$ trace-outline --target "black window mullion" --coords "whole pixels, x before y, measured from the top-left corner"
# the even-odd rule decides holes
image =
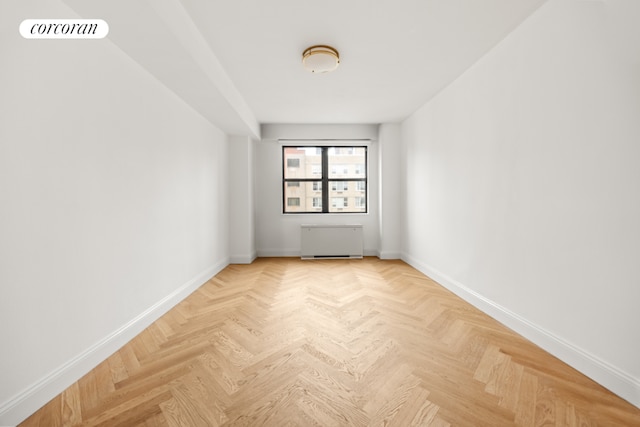
[[[369,188],[368,183],[369,172],[368,165],[368,147],[364,147],[365,157],[365,163],[364,170],[365,180],[364,178],[365,186],[364,196],[365,206],[365,212],[369,212],[368,197]]]
[[[329,213],[329,180],[328,151],[328,147],[322,147],[322,213]]]

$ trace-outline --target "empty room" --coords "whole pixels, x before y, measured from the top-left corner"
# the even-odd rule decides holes
[[[630,0],[245,0],[3,0],[0,9],[0,426],[640,426],[640,1]]]

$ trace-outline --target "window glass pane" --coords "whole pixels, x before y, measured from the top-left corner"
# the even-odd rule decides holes
[[[284,179],[297,178],[321,178],[322,172],[322,161],[321,150],[319,153],[316,147],[284,147],[283,151],[284,155]]]
[[[364,178],[366,175],[366,147],[331,147],[328,149],[329,175],[329,179],[338,178]]]
[[[305,212],[322,212],[322,182],[304,182],[303,185],[305,206],[304,207]]]
[[[305,212],[322,212],[322,183],[318,181],[303,182],[297,181],[286,181],[284,187],[285,196],[284,199],[284,212],[287,213],[294,212],[298,213]],[[316,198],[320,201],[315,201]]]
[[[301,206],[301,198],[304,193],[304,186],[289,186],[287,181],[284,186],[284,212],[303,212],[304,210],[303,206]]]
[[[329,212],[339,212],[346,213],[365,212],[367,211],[366,200],[366,187],[365,182],[357,181],[329,181],[329,202],[330,200]]]

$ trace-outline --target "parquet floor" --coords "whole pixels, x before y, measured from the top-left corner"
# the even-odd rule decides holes
[[[25,421],[22,426],[290,426],[640,426],[640,411],[480,312],[401,261],[382,261],[377,259],[304,261],[289,259],[259,259],[251,265],[230,265],[112,356]]]

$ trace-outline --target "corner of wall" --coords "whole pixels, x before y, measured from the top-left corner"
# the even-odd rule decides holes
[[[229,264],[250,264],[254,262],[258,256],[257,252],[254,251],[253,253],[246,255],[234,255],[230,256]]]
[[[137,335],[222,270],[229,264],[229,258],[224,258],[203,271],[120,328],[114,331],[83,352],[48,374],[7,401],[0,404],[0,426],[16,425],[23,421],[45,404],[109,357]]]
[[[640,408],[640,379],[620,370],[586,351],[559,337],[467,287],[429,265],[424,263],[404,251],[401,255],[401,259],[472,305],[534,343],[556,357],[589,377],[632,404]]]

